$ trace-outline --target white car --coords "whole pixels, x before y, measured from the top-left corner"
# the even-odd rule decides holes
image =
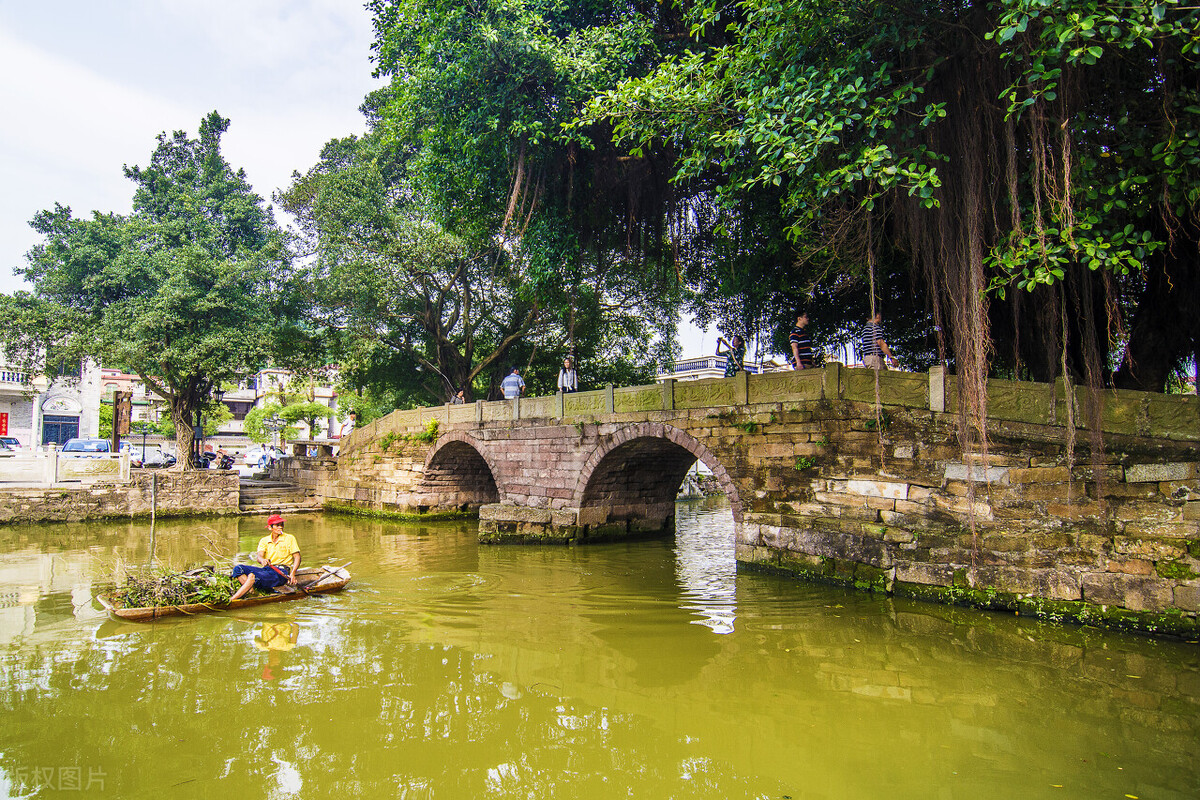
[[[268,462],[272,463],[284,457],[285,453],[281,450],[277,448],[266,448],[259,446],[255,446],[246,451],[243,458],[243,463],[248,466],[259,466],[265,452],[267,456]]]
[[[111,443],[105,439],[79,438],[71,438],[65,443],[60,452],[60,456],[66,458],[103,458],[112,452]]]

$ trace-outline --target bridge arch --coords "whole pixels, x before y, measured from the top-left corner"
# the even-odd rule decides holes
[[[500,491],[495,477],[496,470],[478,441],[464,432],[453,431],[442,436],[427,457],[418,491],[430,509],[466,511],[477,510],[481,505],[500,502]]]
[[[695,461],[700,461],[711,471],[729,499],[735,523],[742,520],[742,505],[737,486],[720,460],[701,442],[682,430],[666,424],[646,422],[625,426],[606,438],[586,459],[578,477],[572,502],[580,509],[607,505],[613,518],[655,517],[646,509],[657,508],[672,518],[675,500],[680,484]]]

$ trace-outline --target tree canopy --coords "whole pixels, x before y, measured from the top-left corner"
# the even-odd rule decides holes
[[[94,212],[90,218],[77,217],[63,204],[38,214],[31,223],[44,239],[31,250],[23,273],[35,289],[4,300],[11,327],[5,333],[5,349],[31,364],[87,355],[136,373],[168,404],[180,454],[190,451],[195,412],[209,401],[214,387],[237,381],[265,366],[285,334],[290,258],[271,211],[251,189],[242,170],[234,171],[221,155],[220,141],[230,122],[214,111],[201,121],[197,139],[181,131],[160,135],[148,167],[126,166],[124,173],[136,186],[130,215]]]
[[[460,387],[470,396],[491,393],[512,364],[525,366],[531,386],[551,390],[563,355],[575,355],[584,384],[651,379],[654,364],[672,352],[679,283],[664,222],[669,195],[666,173],[641,160],[627,158],[610,143],[608,127],[582,132],[566,127],[589,97],[657,64],[664,30],[672,24],[657,3],[528,0],[460,4],[419,0],[368,3],[375,21],[377,74],[392,80],[363,104],[372,128],[365,138],[330,141],[317,164],[279,196],[280,203],[298,217],[314,258],[309,281],[321,328],[335,336],[344,368],[377,391],[390,381],[399,401],[446,400]]]
[[[1198,263],[1200,135],[1197,54],[1200,9],[1176,1],[1008,0],[1001,2],[857,2],[740,0],[731,4],[698,3],[688,7],[693,45],[652,72],[592,99],[583,120],[612,123],[617,140],[639,154],[666,147],[676,153],[674,181],[700,195],[711,190],[729,218],[743,226],[762,197],[776,197],[793,257],[773,286],[833,284],[897,261],[906,264],[910,284],[926,299],[923,317],[939,335],[940,356],[975,384],[995,370],[1047,380],[1059,375],[1162,391],[1169,372],[1200,350]],[[888,301],[907,287],[882,286]]]

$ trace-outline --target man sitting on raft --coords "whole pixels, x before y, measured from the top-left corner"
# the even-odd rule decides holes
[[[284,517],[272,514],[267,521],[268,534],[259,541],[255,557],[262,566],[235,565],[231,576],[241,581],[241,587],[231,596],[231,602],[244,596],[256,586],[265,589],[273,588],[284,584],[295,585],[295,573],[301,562],[301,556],[297,541],[291,534],[284,533]]]

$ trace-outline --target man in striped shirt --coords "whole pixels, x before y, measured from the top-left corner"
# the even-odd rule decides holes
[[[884,338],[884,331],[881,324],[882,314],[877,311],[874,316],[869,319],[862,329],[860,337],[860,350],[864,366],[879,370],[886,370],[889,363],[895,368],[896,360]]]
[[[789,341],[793,355],[793,367],[797,370],[802,370],[814,366],[811,338],[805,329],[810,321],[806,313],[802,312],[797,317],[795,326],[789,335]]]

